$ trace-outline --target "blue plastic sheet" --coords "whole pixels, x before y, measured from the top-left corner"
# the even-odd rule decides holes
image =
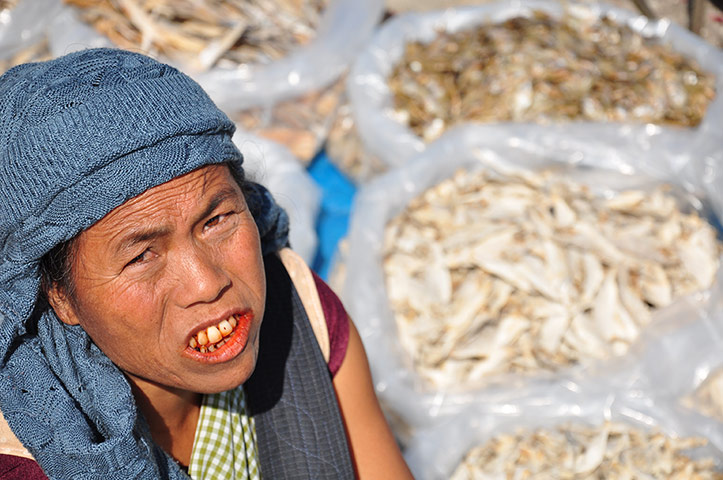
[[[309,173],[314,181],[319,185],[322,191],[322,198],[316,228],[318,239],[318,249],[311,268],[324,280],[328,280],[329,271],[339,240],[345,236],[348,228],[349,217],[356,190],[354,184],[341,173],[331,162],[325,151],[322,150],[312,161],[308,168]]]

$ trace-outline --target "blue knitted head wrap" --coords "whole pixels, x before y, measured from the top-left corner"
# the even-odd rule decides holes
[[[235,126],[213,103],[197,84],[177,70],[142,55],[113,49],[92,49],[45,62],[16,66],[0,78],[0,293],[0,409],[13,430],[51,478],[187,478],[175,462],[151,441],[149,430],[137,411],[127,380],[78,326],[67,326],[39,301],[39,259],[56,245],[76,236],[116,207],[148,189],[204,165],[227,162],[241,173],[242,156],[230,139]],[[246,198],[260,231],[264,253],[277,250],[287,244],[288,222],[286,216],[263,187],[252,183]]]

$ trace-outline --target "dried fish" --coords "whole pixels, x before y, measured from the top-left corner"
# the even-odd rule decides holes
[[[460,171],[412,200],[406,209],[388,223],[385,230],[383,264],[389,301],[397,323],[399,340],[415,368],[434,389],[466,389],[482,384],[492,375],[514,372],[554,371],[589,360],[622,354],[650,321],[652,312],[671,303],[675,298],[708,288],[713,283],[722,250],[713,227],[694,213],[681,212],[668,186],[660,185],[650,191],[626,190],[612,196],[594,195],[589,188],[554,170],[533,171],[523,169],[501,172],[492,170]]]
[[[723,367],[712,373],[696,390],[692,395],[684,398],[683,403],[687,406],[719,420],[723,422]]]
[[[0,0],[0,12],[4,10],[8,10],[12,9],[16,6],[19,1],[20,0]]]
[[[631,479],[661,478],[682,480],[692,478],[718,480],[723,479],[723,473],[716,469],[713,458],[695,459],[689,457],[686,451],[707,445],[707,439],[696,437],[673,437],[656,430],[645,431],[622,423],[608,421],[596,427],[572,422],[564,423],[552,428],[518,429],[515,433],[499,435],[482,445],[477,446],[469,450],[450,478],[456,480],[490,478],[523,479],[598,479],[602,478]]]
[[[364,183],[386,171],[387,167],[379,158],[367,151],[360,137],[353,118],[350,104],[348,98],[344,95],[341,100],[327,138],[325,147],[330,160],[348,177],[358,184]]]
[[[313,39],[323,11],[329,0],[258,0],[208,1],[186,0],[64,0],[80,10],[82,19],[93,26],[119,47],[134,50],[141,49],[153,54],[161,54],[193,70],[202,71],[217,65],[234,68],[242,64],[266,64],[283,57],[295,48]]]
[[[252,108],[237,113],[232,117],[246,130],[286,146],[302,163],[308,164],[320,149],[330,130],[334,112],[337,108],[340,100],[344,85],[342,80],[338,80],[323,90],[314,91],[293,99],[277,103],[270,108],[262,107]]]
[[[690,60],[653,38],[646,38],[626,26],[617,24],[606,16],[594,19],[583,19],[569,14],[558,20],[539,10],[529,17],[518,16],[499,23],[488,23],[460,32],[439,32],[431,42],[414,41],[406,44],[404,53],[387,80],[394,99],[394,117],[426,141],[434,140],[449,127],[466,122],[532,122],[545,123],[575,120],[648,123],[694,127],[700,123],[715,93],[714,78]]]

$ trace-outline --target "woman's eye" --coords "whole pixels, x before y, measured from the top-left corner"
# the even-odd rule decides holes
[[[215,216],[210,219],[204,224],[204,228],[212,228],[218,225],[228,218],[230,214],[231,213],[223,213],[225,214],[220,214]]]
[[[205,223],[205,227],[212,227],[216,225],[220,222],[221,218],[221,215],[216,215],[210,219]]]
[[[127,265],[128,266],[138,263],[140,263],[149,259],[150,259],[151,254],[151,250],[150,249],[146,249],[140,254],[128,262]]]

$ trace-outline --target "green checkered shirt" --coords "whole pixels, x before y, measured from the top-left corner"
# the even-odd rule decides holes
[[[193,446],[188,472],[193,480],[257,480],[261,479],[254,422],[246,413],[246,403],[243,388],[240,386],[232,390],[216,394],[204,395]]]

